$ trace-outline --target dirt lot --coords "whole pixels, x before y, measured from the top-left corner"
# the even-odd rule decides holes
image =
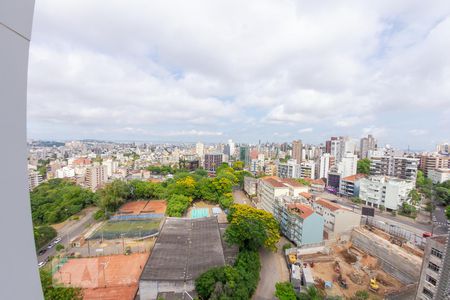
[[[121,206],[119,210],[119,214],[133,214],[135,215],[147,213],[165,213],[166,207],[166,201],[162,200],[138,200],[140,201],[135,201],[129,202]]]
[[[403,286],[400,282],[377,267],[377,258],[371,256],[358,251],[358,250],[350,247],[350,255],[347,251],[350,244],[341,246],[335,246],[331,255],[314,256],[313,261],[316,260],[313,267],[313,272],[314,278],[332,282],[332,288],[325,289],[327,295],[336,296],[350,297],[360,290],[368,290],[370,278],[376,277],[379,287],[378,293],[371,293],[371,299],[382,299],[385,294],[391,291],[396,290]],[[347,290],[343,288],[336,281],[338,274],[335,270],[336,266],[336,262],[338,262],[341,274],[346,281],[348,286]],[[309,258],[305,255],[304,259]]]

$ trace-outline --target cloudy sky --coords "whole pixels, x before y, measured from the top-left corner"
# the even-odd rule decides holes
[[[284,141],[300,138],[308,143],[319,143],[333,135],[348,135],[358,138],[371,132],[382,142],[405,148],[409,145],[412,149],[433,149],[435,144],[450,139],[450,5],[448,1],[399,0],[355,1],[226,0],[190,1],[107,0],[38,0],[36,4],[30,56],[28,114],[28,138],[55,139],[94,138],[116,140],[217,142],[231,138],[239,142]]]

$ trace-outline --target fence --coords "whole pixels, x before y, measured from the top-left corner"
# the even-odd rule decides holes
[[[415,245],[423,250],[425,248],[426,240],[423,236],[418,235],[401,227],[383,222],[374,220],[372,217],[366,217],[361,219],[362,224],[369,225],[377,228],[393,236],[404,239]]]
[[[148,214],[130,215],[116,215],[111,217],[110,220],[111,221],[123,221],[134,220],[153,219],[160,219],[164,217],[164,214],[146,213]]]

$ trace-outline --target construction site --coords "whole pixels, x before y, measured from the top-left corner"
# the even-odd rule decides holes
[[[393,236],[372,226],[361,226],[333,241],[329,240],[323,245],[314,247],[292,248],[286,250],[286,259],[290,272],[291,282],[298,292],[309,286],[313,285],[328,296],[339,296],[347,298],[354,296],[357,291],[364,290],[369,291],[372,299],[389,299],[390,296],[414,292],[419,278],[422,260],[423,251],[404,239]]]

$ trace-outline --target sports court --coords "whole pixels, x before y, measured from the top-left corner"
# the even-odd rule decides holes
[[[121,221],[112,220],[108,221],[104,224],[99,229],[95,231],[93,235],[88,238],[91,239],[117,239],[122,237],[129,238],[138,238],[148,236],[157,233],[159,229],[161,218],[156,219],[138,220],[119,220]]]
[[[140,200],[138,201],[134,201],[126,203],[119,208],[118,215],[134,215],[154,213],[155,214],[164,214],[166,209],[166,200]]]
[[[209,215],[209,208],[195,208],[191,210],[191,219],[194,219],[208,217]]]
[[[55,283],[58,283],[69,286],[78,287],[85,289],[83,299],[133,299],[137,291],[140,276],[147,260],[149,253],[136,253],[129,255],[115,255],[91,258],[85,258],[69,259],[53,276]]]

